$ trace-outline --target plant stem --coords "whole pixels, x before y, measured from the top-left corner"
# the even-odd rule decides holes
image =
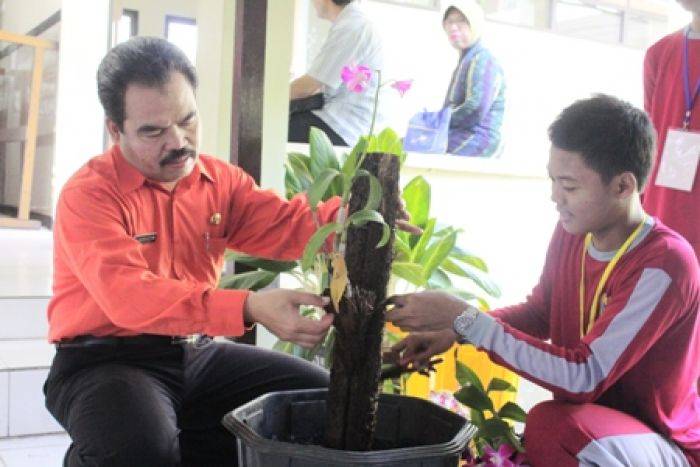
[[[371,141],[373,134],[376,118],[378,107],[378,103],[380,90],[382,86],[381,79],[381,69],[376,69],[377,77],[377,87],[375,93],[374,101],[374,105],[370,127],[368,137],[367,143],[359,160],[356,167],[361,167],[365,157],[366,157]]]

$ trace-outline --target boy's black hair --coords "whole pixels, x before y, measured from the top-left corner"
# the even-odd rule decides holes
[[[577,101],[562,111],[549,128],[549,137],[553,146],[563,150],[581,154],[587,166],[600,174],[603,181],[608,184],[613,177],[627,171],[635,175],[640,192],[644,186],[650,171],[655,150],[655,133],[652,125],[645,112],[617,98],[607,95],[600,94],[587,99]]]
[[[135,37],[112,48],[103,59],[98,69],[97,76],[98,95],[107,117],[115,123],[122,132],[125,117],[124,104],[124,97],[128,85],[135,83],[151,87],[160,87],[167,83],[172,72],[176,71],[182,73],[194,90],[197,86],[197,78],[195,69],[185,55],[179,48],[162,38],[150,37]]]

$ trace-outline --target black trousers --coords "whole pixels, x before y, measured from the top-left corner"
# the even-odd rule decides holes
[[[303,111],[290,114],[288,130],[288,142],[309,143],[309,132],[312,126],[319,128],[328,136],[332,144],[336,146],[348,146],[348,144],[329,126],[320,118],[310,111]]]
[[[64,465],[72,467],[93,466],[99,467],[233,466],[237,465],[236,439],[221,424],[221,418],[232,409],[262,394],[272,391],[328,386],[328,374],[326,370],[303,360],[280,353],[242,344],[211,342],[203,345],[185,344],[167,345],[99,345],[77,348],[58,349],[44,387],[47,408],[72,437],[72,444],[66,454]]]

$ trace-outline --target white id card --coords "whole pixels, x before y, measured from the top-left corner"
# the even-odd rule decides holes
[[[660,164],[655,183],[656,185],[683,191],[692,191],[700,156],[700,132],[688,131],[677,129],[669,129],[667,134],[663,152],[661,157]]]

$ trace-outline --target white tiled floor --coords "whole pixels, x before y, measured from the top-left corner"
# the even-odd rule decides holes
[[[28,437],[24,438],[0,439],[0,467],[61,467],[65,452],[70,443],[70,439],[67,434],[49,435]]]

